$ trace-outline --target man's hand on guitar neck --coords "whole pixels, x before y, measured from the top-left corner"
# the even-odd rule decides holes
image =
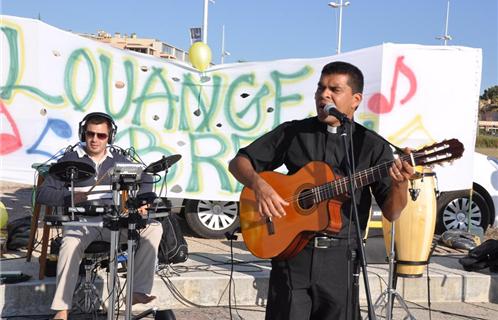
[[[270,218],[276,217],[280,218],[286,215],[286,213],[283,206],[287,206],[290,204],[281,197],[264,179],[256,175],[251,188],[254,192],[256,199],[258,210],[260,214],[263,218],[269,217]]]
[[[393,163],[389,170],[389,174],[393,182],[397,184],[406,184],[412,177],[414,173],[414,168],[410,163],[406,161],[402,161],[398,158],[396,158]],[[408,148],[404,148],[403,150],[405,154],[410,154],[412,149]]]

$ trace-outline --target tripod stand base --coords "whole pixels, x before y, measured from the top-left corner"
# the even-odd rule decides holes
[[[387,286],[386,290],[384,290],[376,301],[373,307],[374,314],[377,308],[382,307],[381,311],[385,310],[386,316],[386,320],[391,320],[394,303],[397,300],[404,310],[407,315],[404,319],[415,319],[408,309],[408,307],[402,297],[395,291],[397,280],[397,274],[395,271],[396,266],[395,261],[395,231],[394,222],[391,222],[390,227],[390,244],[389,248],[390,250],[388,257],[388,263],[389,267],[388,272],[388,279]]]
[[[401,295],[394,290],[384,290],[380,296],[379,296],[374,305],[374,313],[380,308],[380,312],[384,314],[384,310],[387,315],[386,318],[388,320],[392,320],[392,310],[395,301],[398,301],[404,311],[405,311],[406,315],[403,319],[416,320],[416,319],[411,313],[406,303],[401,296]],[[390,294],[392,298],[392,305],[390,306],[391,310],[386,310],[386,308],[390,308],[388,307],[388,300]]]

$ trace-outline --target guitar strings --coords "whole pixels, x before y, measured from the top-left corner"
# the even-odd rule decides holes
[[[438,144],[423,148],[410,154],[404,154],[399,157],[401,161],[413,160],[413,165],[427,165],[437,163],[442,161],[461,157],[463,150],[461,143],[455,139],[450,139]],[[315,198],[315,195],[318,195],[317,199],[319,203],[326,198],[332,198],[334,195],[333,188],[337,189],[339,185],[342,191],[343,185],[347,193],[349,182],[349,177],[343,177],[313,188],[309,190],[306,195],[294,195],[283,200],[292,203],[305,200],[309,200],[311,198]],[[359,172],[353,176],[354,183],[360,178],[360,183],[363,175],[368,179],[368,170],[372,173],[375,171],[380,172],[381,169],[388,170],[388,166],[390,167],[395,160],[392,160]],[[417,163],[416,159],[427,156],[430,155],[437,157],[434,159],[430,159]],[[321,195],[327,195],[331,193],[331,197],[321,197]],[[437,155],[443,155],[439,159]],[[342,192],[335,194],[337,195],[342,194]]]
[[[348,191],[349,181],[349,177],[344,177],[335,180],[313,188],[305,195],[294,195],[284,199],[286,201],[292,203],[298,202],[300,200],[308,200],[318,195],[318,199],[322,198],[321,196],[323,195],[323,201],[326,198],[331,198],[334,194],[333,190],[344,190]],[[394,161],[389,161],[356,173],[353,177],[353,181],[360,179],[360,182],[364,175],[368,180],[368,173],[369,171],[373,174],[375,171],[380,172],[387,169],[391,166]],[[399,160],[405,161],[410,159],[412,154],[414,159],[416,159],[424,155],[424,153],[413,153],[410,155],[402,155]],[[329,195],[330,193],[331,197],[324,196]],[[343,194],[341,193],[337,193],[336,195]]]

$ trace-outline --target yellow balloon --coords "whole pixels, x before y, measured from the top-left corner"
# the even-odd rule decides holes
[[[192,66],[202,72],[208,68],[210,64],[211,60],[211,55],[212,57],[211,51],[208,45],[204,43],[199,41],[194,43],[189,50],[189,56]]]

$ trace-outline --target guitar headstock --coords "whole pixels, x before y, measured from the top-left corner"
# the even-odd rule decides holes
[[[413,153],[413,155],[416,165],[426,166],[439,163],[451,161],[459,158],[463,156],[464,147],[462,143],[457,139],[450,139],[420,149]]]

